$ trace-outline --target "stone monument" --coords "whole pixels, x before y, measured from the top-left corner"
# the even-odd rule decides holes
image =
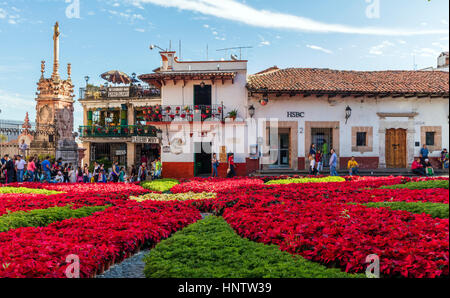
[[[54,45],[53,54],[54,58],[53,65],[53,72],[50,78],[45,78],[45,61],[41,61],[41,77],[38,83],[36,103],[36,135],[30,146],[30,155],[36,154],[41,156],[45,155],[49,155],[57,159],[62,158],[64,163],[71,163],[76,165],[78,160],[78,146],[75,140],[73,115],[74,109],[73,105],[74,103],[74,86],[71,79],[71,64],[68,64],[67,71],[68,76],[66,80],[61,79],[59,73],[59,42],[60,36],[59,25],[57,21],[54,27],[54,33],[53,37]]]

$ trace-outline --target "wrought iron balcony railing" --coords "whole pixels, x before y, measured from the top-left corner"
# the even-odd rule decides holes
[[[224,105],[186,105],[184,106],[152,106],[140,108],[135,111],[135,119],[136,123],[143,124],[155,122],[161,122],[184,121],[190,122],[195,121],[206,121],[210,120],[215,121],[224,121]]]
[[[81,138],[129,138],[134,136],[153,137],[157,137],[159,130],[153,126],[141,125],[127,125],[125,126],[106,126],[108,127],[100,126],[80,126],[79,130],[79,134]]]
[[[113,87],[103,87],[91,86],[80,88],[80,99],[104,99],[127,98],[160,98],[161,94],[160,90],[156,88],[148,86],[137,86],[133,86]]]

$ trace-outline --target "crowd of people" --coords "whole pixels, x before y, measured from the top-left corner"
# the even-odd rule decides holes
[[[426,145],[424,144],[420,151],[420,157],[415,160],[412,164],[411,169],[414,174],[421,176],[434,176],[435,172],[433,166],[429,157],[430,152]],[[441,151],[441,155],[439,159],[440,165],[442,169],[449,169],[449,154],[446,148]]]
[[[94,163],[91,169],[87,164],[82,167],[68,163],[63,164],[62,159],[52,160],[48,156],[41,161],[38,156],[30,157],[26,161],[22,155],[18,155],[11,157],[7,154],[2,157],[0,166],[1,178],[6,184],[16,182],[35,182],[58,183],[97,183],[120,182],[137,182],[158,179],[162,177],[162,164],[160,158],[156,159],[149,165],[143,161],[139,167],[133,165],[128,172],[125,167],[121,167],[117,161],[113,163],[111,169],[107,169],[104,164]]]
[[[329,174],[332,176],[338,176],[337,168],[338,162],[338,157],[336,151],[332,147],[328,152],[328,145],[325,141],[320,149],[317,149],[315,144],[312,144],[308,155],[309,165],[309,171],[310,175],[320,175],[324,170],[324,165],[328,160],[328,165],[330,170]],[[353,156],[348,163],[349,176],[358,175],[358,167],[360,167]]]

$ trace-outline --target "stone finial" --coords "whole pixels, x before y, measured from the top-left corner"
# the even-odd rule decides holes
[[[30,121],[29,119],[29,115],[27,111],[26,114],[23,125],[22,124],[22,128],[26,131],[29,131],[27,130],[31,129]]]
[[[71,73],[72,71],[71,67],[71,63],[68,63],[67,68],[67,72],[69,80],[71,77]]]
[[[45,60],[41,61],[41,77],[43,78],[44,77],[45,69],[45,61],[43,61]]]

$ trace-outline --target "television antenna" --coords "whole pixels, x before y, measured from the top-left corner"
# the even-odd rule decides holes
[[[239,60],[242,60],[242,49],[250,49],[254,47],[248,46],[243,46],[241,47],[236,47],[221,49],[216,50],[219,51],[224,51],[235,50],[239,50]]]

